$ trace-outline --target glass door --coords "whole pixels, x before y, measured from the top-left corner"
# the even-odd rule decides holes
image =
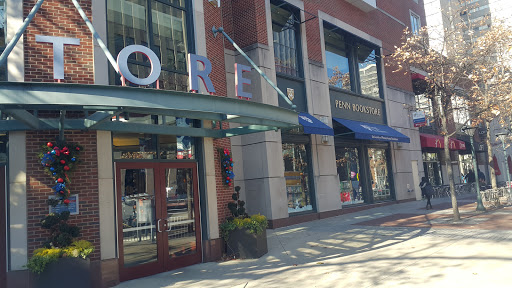
[[[197,172],[197,164],[192,162],[184,163],[121,163],[117,162],[116,167],[116,183],[118,199],[118,236],[119,250],[120,280],[124,281],[142,277],[198,263],[201,261],[201,252]]]
[[[160,163],[161,186],[165,189],[165,201],[162,201],[165,220],[164,227],[165,225],[164,238],[166,239],[164,244],[165,264],[167,271],[201,262],[201,252],[200,231],[197,178],[197,169],[195,163]]]
[[[6,217],[7,217],[6,213],[8,210],[6,206],[5,196],[6,198],[5,189],[5,166],[0,165],[0,287],[6,287],[6,237]]]
[[[119,247],[120,275],[121,281],[138,278],[157,273],[162,272],[164,260],[159,250],[161,250],[162,236],[163,226],[161,217],[157,217],[162,214],[159,203],[161,202],[158,181],[155,181],[155,173],[158,168],[155,163],[116,163],[116,177],[118,201],[118,229]]]

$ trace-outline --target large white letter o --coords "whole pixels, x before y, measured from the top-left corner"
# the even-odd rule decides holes
[[[142,86],[149,85],[157,81],[161,73],[161,65],[157,55],[150,49],[144,46],[140,45],[129,45],[120,51],[117,58],[117,64],[120,72],[123,77],[128,81],[134,84],[140,85]],[[141,53],[148,57],[151,65],[151,70],[150,74],[147,78],[141,79],[135,76],[129,71],[128,64],[128,57],[133,53]]]

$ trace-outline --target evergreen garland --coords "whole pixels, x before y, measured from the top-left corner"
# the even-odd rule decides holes
[[[228,186],[231,186],[234,179],[235,175],[233,172],[233,167],[234,163],[232,159],[230,151],[227,149],[223,149],[225,150],[219,150],[219,153],[222,155],[221,160],[221,167],[223,178],[223,183]]]
[[[79,162],[79,154],[83,148],[79,144],[62,142],[56,143],[48,142],[47,144],[42,146],[39,154],[39,158],[45,172],[54,179],[56,185],[52,187],[57,198],[48,200],[48,203],[53,206],[63,203],[67,205],[70,201],[68,198],[70,194],[69,185],[71,182],[69,175]]]

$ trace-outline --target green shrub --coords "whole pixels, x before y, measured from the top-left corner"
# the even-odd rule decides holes
[[[77,258],[79,257],[84,259],[88,257],[94,250],[93,244],[88,241],[84,240],[79,240],[73,242],[69,247],[65,247],[40,248],[35,250],[33,256],[29,260],[26,266],[30,271],[37,274],[41,274],[46,268],[50,263],[58,261],[59,258],[67,257],[72,258]]]

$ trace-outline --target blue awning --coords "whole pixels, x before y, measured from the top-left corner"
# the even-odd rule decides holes
[[[364,139],[380,141],[399,142],[410,143],[410,138],[388,126],[370,123],[356,121],[336,118],[332,118],[336,121],[354,132],[355,132],[355,139]]]
[[[307,134],[312,134],[329,135],[333,137],[334,133],[333,129],[316,118],[308,113],[303,112],[298,115],[299,124],[303,126],[304,128],[304,133]]]

